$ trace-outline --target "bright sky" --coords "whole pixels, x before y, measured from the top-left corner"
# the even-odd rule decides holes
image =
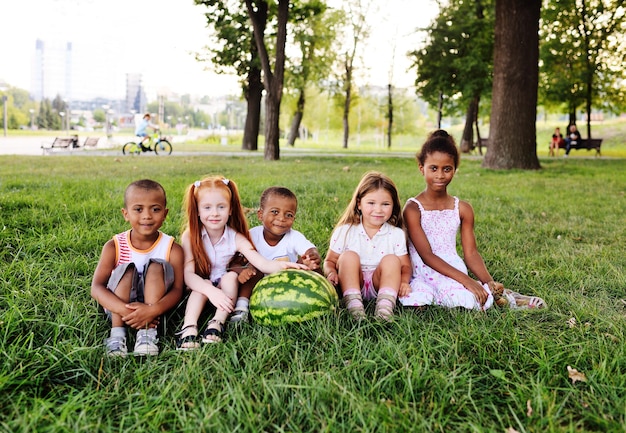
[[[99,96],[124,98],[126,73],[141,73],[150,101],[163,88],[180,94],[207,95],[239,94],[236,77],[219,76],[205,70],[209,65],[197,62],[194,55],[210,42],[203,7],[194,5],[193,0],[19,0],[3,7],[0,28],[0,78],[10,85],[30,90],[32,77],[31,72],[36,40],[41,39],[49,46],[72,43],[73,82],[72,91],[77,99]],[[405,72],[410,63],[404,54],[420,42],[413,30],[428,24],[437,10],[433,0],[420,1],[417,13],[415,0],[379,0],[381,10],[377,14],[365,57],[368,71],[361,79],[375,85],[387,85],[394,44],[396,46],[393,75],[396,86],[409,86],[413,84],[415,74]]]

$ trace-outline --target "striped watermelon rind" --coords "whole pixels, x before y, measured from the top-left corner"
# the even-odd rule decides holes
[[[328,314],[336,310],[338,303],[338,296],[336,290],[328,280],[321,275],[312,271],[293,269],[288,269],[264,277],[256,285],[250,299],[250,313],[254,321],[263,325],[274,325],[306,321]]]

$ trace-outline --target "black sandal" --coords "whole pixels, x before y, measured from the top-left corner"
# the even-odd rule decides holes
[[[176,349],[183,351],[192,350],[196,349],[200,347],[200,345],[197,340],[198,339],[197,334],[197,325],[189,325],[185,327],[175,335],[182,335],[187,329],[192,328],[196,328],[196,335],[188,335],[184,337],[178,337],[176,340]]]
[[[224,331],[224,323],[219,321],[215,319],[213,319],[208,322],[206,330],[202,334],[202,343],[217,343],[222,342],[223,335]],[[219,325],[219,329],[209,327],[214,323],[216,323]]]

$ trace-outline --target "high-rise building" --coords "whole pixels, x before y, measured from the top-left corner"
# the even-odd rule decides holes
[[[62,98],[69,101],[73,97],[71,89],[72,77],[72,42],[63,43],[47,42],[37,38],[35,46],[35,53],[32,70],[31,95],[35,101],[40,101],[45,98],[53,100],[58,94]]]
[[[126,111],[129,112],[143,113],[146,109],[147,101],[142,81],[142,74],[134,73],[128,73],[126,76]]]

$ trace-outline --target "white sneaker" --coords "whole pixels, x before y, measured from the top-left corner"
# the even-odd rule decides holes
[[[125,337],[110,337],[105,340],[106,352],[108,356],[115,357],[117,356],[124,357],[127,355],[127,346]]]
[[[247,323],[249,320],[249,310],[245,308],[236,308],[231,315],[229,319],[229,323],[236,323],[240,322]]]
[[[136,342],[134,348],[134,354],[139,356],[150,355],[158,355],[159,351],[157,344],[158,343],[157,332],[156,328],[151,328],[147,329],[142,329],[137,331]]]

